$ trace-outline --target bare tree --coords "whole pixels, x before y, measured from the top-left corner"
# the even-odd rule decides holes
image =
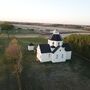
[[[9,62],[9,65],[13,67],[11,67],[12,69],[12,71],[15,75],[16,76],[19,89],[20,90],[21,90],[21,83],[20,76],[22,69],[21,61],[22,59],[22,54],[20,45],[19,45],[17,40],[15,39],[11,40],[11,41],[8,47],[6,48],[5,53],[6,58]]]

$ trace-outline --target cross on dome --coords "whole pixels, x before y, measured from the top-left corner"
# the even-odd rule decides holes
[[[59,34],[59,33],[56,29],[55,31],[54,29],[53,34]]]

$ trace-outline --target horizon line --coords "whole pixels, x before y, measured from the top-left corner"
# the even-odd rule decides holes
[[[9,20],[0,20],[0,22],[9,22],[13,23],[11,22],[16,23],[29,23],[27,24],[31,23],[44,24],[57,24],[68,25],[72,25],[85,26],[90,26],[90,24],[77,24],[65,23],[60,23],[48,22],[49,23],[45,22],[35,21],[30,22],[28,21],[21,21]]]

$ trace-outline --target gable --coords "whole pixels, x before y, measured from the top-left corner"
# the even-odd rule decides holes
[[[54,53],[61,47],[59,46],[55,48],[52,52],[53,53]]]

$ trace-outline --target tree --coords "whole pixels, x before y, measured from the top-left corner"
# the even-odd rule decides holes
[[[17,83],[18,83],[19,90],[21,90],[21,83],[20,76],[22,69],[21,62],[22,58],[22,54],[20,45],[19,45],[17,40],[15,39],[11,40],[11,41],[8,47],[6,48],[5,53],[6,59],[9,65],[10,70],[14,73],[17,79]]]
[[[9,38],[9,31],[10,31],[14,29],[14,25],[11,24],[7,22],[3,22],[5,23],[0,24],[1,30],[6,32],[8,36],[8,40]]]

